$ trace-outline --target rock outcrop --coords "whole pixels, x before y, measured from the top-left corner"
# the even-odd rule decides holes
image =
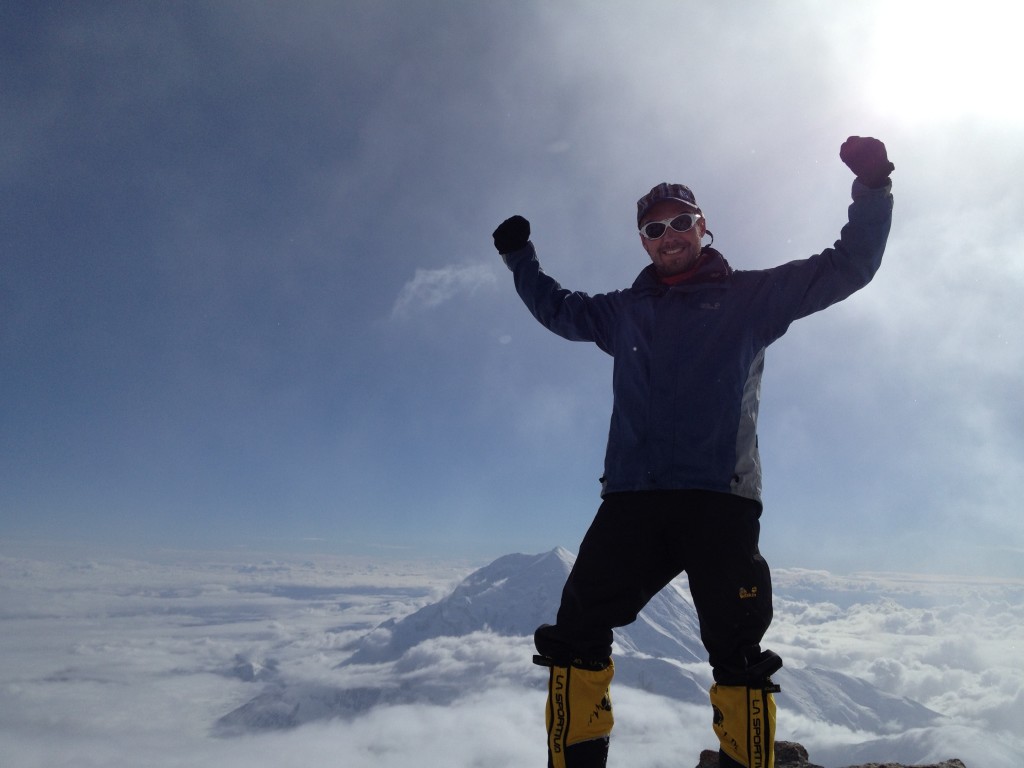
[[[810,762],[808,752],[800,743],[781,741],[776,743],[775,768],[823,768],[818,765]],[[967,768],[960,759],[950,759],[939,763],[935,763],[927,765],[909,766],[894,762],[880,763],[871,763],[849,766],[844,768]],[[701,753],[699,762],[696,768],[720,768],[718,751],[705,750]]]

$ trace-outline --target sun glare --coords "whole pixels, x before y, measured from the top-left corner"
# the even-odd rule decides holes
[[[1024,48],[1018,38],[1018,11],[1013,3],[956,3],[940,2],[892,2],[884,5],[876,18],[874,70],[869,80],[867,97],[880,111],[905,120],[913,121],[970,117],[996,121],[1024,122],[1024,107],[1018,91],[1024,71]]]

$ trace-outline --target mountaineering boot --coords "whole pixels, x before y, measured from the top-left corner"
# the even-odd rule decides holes
[[[773,695],[781,690],[768,676],[782,667],[781,659],[774,653],[766,650],[757,664],[747,670],[745,674],[760,681],[750,684],[728,685],[718,681],[710,688],[710,697],[714,713],[713,726],[720,743],[720,768],[775,768],[775,747],[776,707]]]
[[[610,733],[614,722],[609,691],[609,686],[614,674],[614,664],[610,658],[600,662],[587,662],[577,659],[569,663],[561,663],[544,656],[534,656],[534,663],[550,668],[546,714],[548,768],[604,768],[607,760]]]

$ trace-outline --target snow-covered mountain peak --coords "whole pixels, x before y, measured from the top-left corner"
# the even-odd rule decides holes
[[[540,624],[553,621],[557,610],[561,588],[576,558],[561,547],[538,555],[512,554],[503,556],[467,576],[447,597],[399,620],[388,620],[356,643],[356,652],[344,664],[375,663],[397,659],[411,648],[427,639],[446,636],[460,636],[483,630],[510,636],[531,635]]]
[[[387,620],[346,649],[354,652],[337,667],[354,681],[343,688],[295,686],[276,678],[272,688],[223,718],[221,724],[226,730],[290,727],[308,720],[355,713],[380,704],[414,701],[450,702],[485,679],[530,682],[532,643],[529,638],[540,624],[554,622],[563,585],[576,558],[567,550],[559,548],[537,555],[509,554],[470,574],[446,597],[403,618]],[[630,625],[615,630],[616,684],[704,706],[711,679],[695,610],[682,584],[672,583],[660,591]],[[841,673],[812,668],[786,667],[774,677],[782,686],[786,709],[820,722],[879,733],[897,733],[930,725],[938,715],[913,701],[888,695],[866,682]]]

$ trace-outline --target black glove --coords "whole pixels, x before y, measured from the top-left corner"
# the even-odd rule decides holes
[[[843,144],[840,150],[840,158],[855,174],[858,180],[870,188],[877,188],[883,186],[887,181],[890,174],[894,169],[894,164],[888,160],[885,145],[879,140],[869,137],[851,136]]]
[[[530,225],[528,220],[521,216],[515,215],[501,223],[493,233],[494,244],[499,254],[504,255],[525,247],[530,238]]]

